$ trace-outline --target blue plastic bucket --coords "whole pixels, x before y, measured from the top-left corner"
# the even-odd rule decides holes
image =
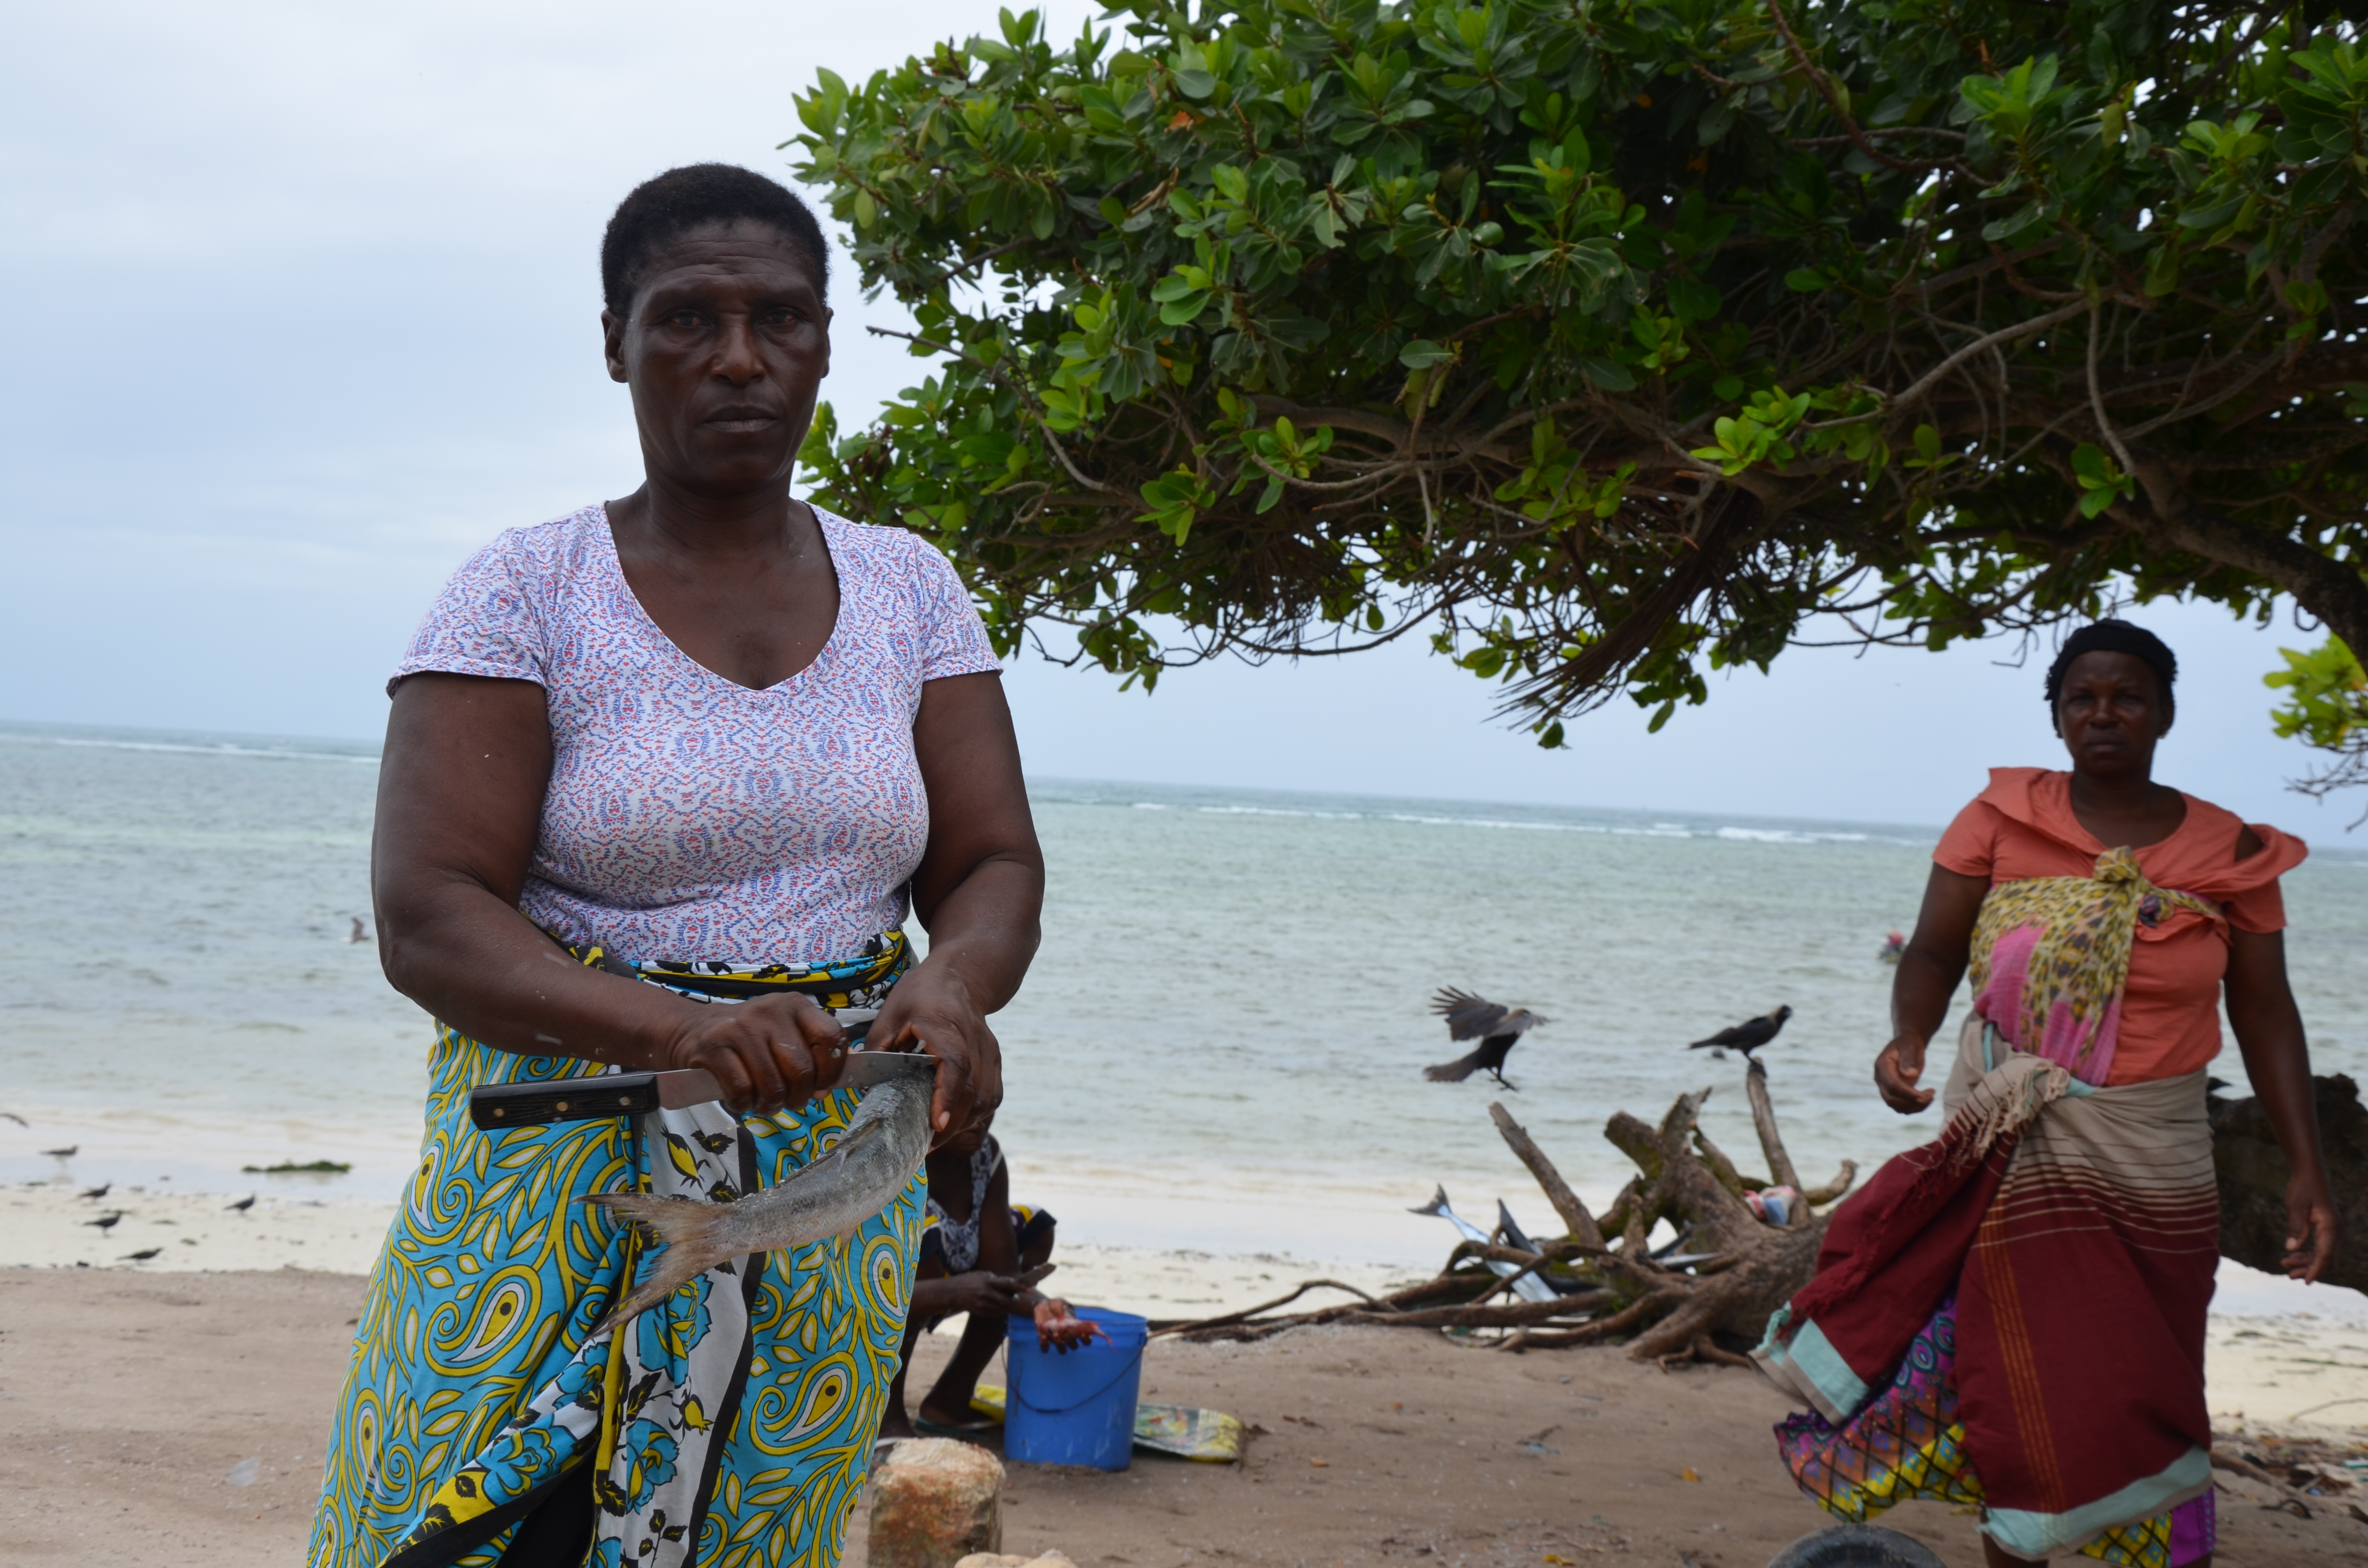
[[[1099,1324],[1110,1337],[1064,1353],[1040,1348],[1033,1319],[1016,1315],[1008,1319],[1006,1355],[1008,1387],[1004,1434],[1005,1457],[1020,1462],[1072,1465],[1120,1471],[1130,1465],[1143,1355],[1147,1339],[1147,1320],[1136,1315],[1094,1308],[1076,1308],[1076,1316]]]

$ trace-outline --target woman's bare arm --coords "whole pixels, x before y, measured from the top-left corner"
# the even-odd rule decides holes
[[[837,1079],[843,1052],[843,1031],[820,1007],[803,996],[768,997],[732,1006],[705,1006],[641,983],[582,967],[518,910],[552,760],[544,690],[531,682],[427,673],[404,678],[394,693],[380,780],[372,852],[372,892],[384,971],[395,988],[471,1039],[521,1054],[552,1054],[635,1068],[704,1067],[716,1074],[735,1109],[769,1109],[802,1101]]]
[[[2305,1033],[2287,977],[2282,932],[2256,933],[2231,928],[2226,987],[2226,1007],[2250,1081],[2290,1165],[2286,1269],[2291,1276],[2315,1281],[2332,1259],[2340,1238],[2317,1126]]]
[[[999,1164],[988,1183],[977,1220],[980,1239],[977,1267],[1000,1275],[1016,1275],[1019,1272],[1018,1245],[1012,1222],[1008,1163]]]
[[[931,1117],[941,1136],[992,1113],[1002,1099],[999,1045],[984,1019],[1014,995],[1038,947],[1045,869],[1030,812],[1016,738],[999,676],[986,672],[926,682],[913,737],[932,816],[928,848],[911,884],[915,911],[930,937],[928,957],[895,986],[872,1029],[870,1043],[882,1048],[923,1050],[941,1060]]]
[[[1918,1087],[1930,1040],[1941,1026],[1951,999],[1967,967],[1974,927],[1990,884],[1985,880],[1933,866],[1913,935],[1903,951],[1895,974],[1892,1001],[1893,1039],[1878,1055],[1873,1074],[1884,1100],[1901,1114],[1914,1114],[1930,1106],[1934,1091]]]

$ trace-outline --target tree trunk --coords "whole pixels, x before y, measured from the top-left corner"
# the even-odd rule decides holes
[[[2219,1248],[2222,1256],[2271,1274],[2283,1274],[2288,1225],[2284,1192],[2292,1171],[2257,1098],[2212,1100],[2210,1109],[2221,1211]],[[2314,1078],[2316,1108],[2340,1225],[2346,1243],[2320,1281],[2368,1290],[2368,1113],[2351,1077],[2338,1074]]]

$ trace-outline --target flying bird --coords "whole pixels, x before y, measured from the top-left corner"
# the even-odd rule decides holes
[[[106,1183],[93,1188],[84,1190],[78,1194],[79,1198],[85,1199],[96,1199],[105,1197],[111,1188],[111,1183]]]
[[[1511,1049],[1525,1031],[1550,1021],[1525,1009],[1510,1009],[1459,989],[1445,986],[1432,997],[1431,1011],[1446,1018],[1452,1041],[1479,1039],[1478,1046],[1458,1061],[1428,1066],[1423,1075],[1433,1082],[1461,1082],[1476,1071],[1486,1071],[1508,1090],[1515,1090],[1500,1071]]]
[[[1722,1058],[1725,1049],[1740,1050],[1748,1059],[1757,1048],[1766,1045],[1774,1039],[1793,1014],[1790,1006],[1781,1006],[1770,1013],[1722,1030],[1709,1038],[1691,1042],[1688,1049],[1710,1048]]]
[[[20,1116],[13,1112],[0,1111],[0,1118],[15,1123],[19,1127],[29,1128],[29,1124]]]
[[[345,940],[350,945],[360,945],[368,940],[365,924],[361,917],[352,917],[350,932]]]
[[[82,1222],[88,1226],[99,1228],[103,1231],[108,1231],[123,1217],[120,1211],[108,1213],[89,1221]]]
[[[45,1156],[64,1159],[70,1158],[78,1153],[79,1145],[75,1144],[55,1149],[47,1150],[40,1152]]]
[[[256,1195],[252,1194],[227,1206],[225,1210],[244,1212],[251,1209],[256,1200]]]
[[[146,1249],[125,1256],[123,1260],[133,1261],[146,1261],[159,1256],[163,1249],[159,1246]]]

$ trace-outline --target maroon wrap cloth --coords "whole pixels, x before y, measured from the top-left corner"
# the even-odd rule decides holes
[[[1914,1340],[1953,1290],[1956,1395],[1967,1450],[1987,1502],[1983,1530],[2012,1554],[2036,1559],[2078,1549],[2114,1528],[2152,1517],[2208,1490],[2210,1430],[2203,1392],[2203,1334],[2217,1258],[2217,1210],[2203,1073],[2098,1090],[2044,1058],[2015,1053],[1989,1065],[1998,1042],[1971,1019],[1945,1096],[1952,1118],[1939,1141],[1892,1160],[1832,1217],[1813,1280],[1780,1312],[1757,1357],[1765,1371],[1840,1426],[1888,1380]]]

